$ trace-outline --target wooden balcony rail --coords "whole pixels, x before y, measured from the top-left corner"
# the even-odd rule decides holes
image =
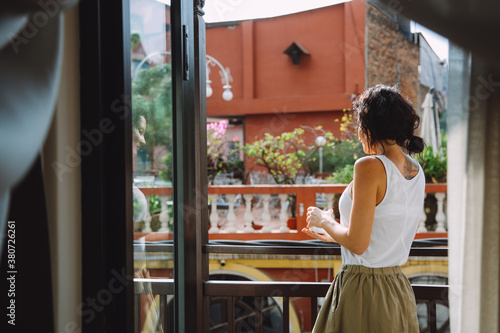
[[[225,296],[227,312],[221,313],[223,321],[214,327],[214,331],[218,328],[228,332],[235,332],[237,325],[246,318],[236,317],[235,310],[236,301],[241,297],[254,297],[254,308],[245,315],[254,317],[250,322],[254,324],[253,331],[258,332],[263,332],[263,313],[268,310],[263,305],[264,298],[269,297],[279,298],[281,302],[281,311],[283,332],[289,332],[290,326],[290,300],[295,297],[310,298],[310,307],[311,329],[314,324],[318,311],[318,298],[325,296],[330,284],[329,282],[268,281],[232,281],[211,280],[204,282],[204,295],[219,300]],[[136,332],[141,332],[142,327],[141,318],[141,295],[159,296],[159,309],[154,310],[157,316],[156,323],[162,327],[165,332],[169,332],[168,315],[172,309],[168,309],[168,295],[173,295],[174,285],[174,280],[155,278],[144,279],[135,278],[134,283],[136,303],[135,320]],[[294,246],[242,246],[211,244],[206,244],[203,248],[204,253],[217,254],[223,253],[246,254],[258,254],[269,255],[273,254],[296,255],[340,255],[340,248],[336,246],[320,246],[313,244]],[[426,303],[427,307],[425,332],[438,332],[437,303],[448,307],[448,285],[421,285],[412,285],[418,303]],[[412,247],[410,256],[421,257],[447,257],[447,247]],[[172,244],[141,244],[136,250],[151,252],[172,252]],[[414,241],[418,245],[426,245],[426,241]]]
[[[229,238],[238,239],[267,238],[293,239],[298,240],[308,238],[299,232],[306,224],[306,211],[308,206],[319,206],[323,208],[337,210],[337,203],[339,195],[345,190],[346,185],[330,184],[318,185],[244,185],[208,186],[208,195],[210,214],[210,227],[209,231],[211,239]],[[419,226],[418,233],[443,233],[447,232],[446,205],[447,184],[426,184],[426,204],[423,208]],[[172,228],[172,187],[143,187],[139,189],[145,194],[148,201],[156,194],[161,206],[161,212],[151,212],[146,219],[141,234],[153,232],[151,215],[156,216],[161,226],[154,231],[170,232]],[[292,204],[291,197],[295,198],[295,219],[289,222],[291,210],[287,208]],[[260,235],[252,236],[255,232]],[[263,238],[262,234],[269,234]]]

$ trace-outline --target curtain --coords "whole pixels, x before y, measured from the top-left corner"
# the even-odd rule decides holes
[[[62,56],[61,49],[62,31],[61,26],[62,22],[61,11],[73,5],[76,0],[43,1],[31,0],[21,1],[7,0],[0,3],[0,143],[0,191],[0,232],[5,231],[8,204],[11,190],[27,172],[38,155],[50,125],[55,105]],[[0,237],[0,249],[4,247]]]
[[[448,189],[449,253],[450,315],[452,332],[499,332],[500,228],[500,181],[498,172],[500,171],[500,75],[480,58],[476,57],[454,45],[450,45],[449,60],[450,64],[448,98],[449,105],[448,114]]]
[[[9,225],[8,230],[15,230],[14,238],[6,238],[15,242],[4,243],[1,277],[0,285],[5,292],[2,302],[2,318],[0,332],[54,332],[52,290],[52,281],[49,242],[49,232],[43,181],[41,160],[39,156],[23,180],[12,191],[9,213]],[[14,264],[7,260],[12,253],[16,254]],[[15,252],[9,251],[15,248]]]
[[[15,221],[15,243],[11,242],[7,243],[7,238],[0,237],[1,276],[8,274],[9,280],[2,278],[1,285],[6,297],[2,298],[2,319],[0,332],[54,332],[52,294],[52,282],[48,224],[40,151],[51,123],[57,97],[62,59],[62,11],[72,6],[76,0],[49,0],[45,1],[33,0],[5,0],[0,5],[0,143],[0,229],[2,236],[6,230],[7,215],[10,221]],[[7,264],[12,255],[12,245],[15,245],[15,262]],[[14,312],[6,307],[12,304],[16,304]],[[15,318],[14,322],[9,323],[7,319]],[[15,313],[15,317],[5,315]],[[14,224],[9,223],[9,230]]]

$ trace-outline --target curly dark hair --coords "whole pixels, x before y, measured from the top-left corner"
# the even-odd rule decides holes
[[[144,118],[147,122],[149,119],[149,112],[140,109],[138,110],[133,110],[132,113],[132,123],[133,127],[138,127],[141,117],[145,117]]]
[[[408,101],[404,98],[396,87],[392,87],[379,84],[369,88],[362,92],[353,103],[354,110],[357,117],[358,125],[367,138],[368,144],[373,148],[377,142],[388,140],[394,140],[399,146],[404,148],[410,153],[419,153],[423,151],[424,147],[424,142],[422,138],[414,135],[415,130],[419,127],[420,122],[420,118]]]

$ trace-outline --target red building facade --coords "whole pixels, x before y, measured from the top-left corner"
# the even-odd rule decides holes
[[[216,58],[231,72],[233,99],[227,102],[222,99],[222,85],[217,84],[217,73],[211,73],[212,87],[214,92],[207,102],[207,116],[224,117],[243,117],[245,127],[244,142],[251,142],[263,137],[266,132],[276,135],[286,131],[290,131],[302,125],[314,127],[319,125],[339,136],[339,123],[334,120],[341,117],[341,110],[352,107],[350,97],[360,92],[365,86],[365,40],[366,2],[359,0],[300,13],[260,20],[208,25],[207,31],[207,54]],[[300,64],[293,64],[291,57],[283,52],[295,42],[308,52],[299,58]]]
[[[217,81],[217,73],[211,73],[213,95],[207,100],[207,110],[209,117],[239,117],[244,119],[244,142],[252,142],[262,137],[266,132],[276,135],[303,125],[314,127],[319,125],[339,136],[339,123],[334,121],[342,116],[341,110],[352,108],[352,98],[367,86],[379,83],[399,86],[416,107],[418,87],[419,46],[412,41],[413,36],[402,29],[396,17],[364,0],[356,0],[348,2],[305,12],[272,18],[250,21],[210,24],[207,28],[207,53],[220,61],[224,67],[231,70],[233,99],[227,102],[222,99],[223,88]],[[291,57],[283,52],[295,42],[308,52],[299,57],[300,64],[293,64]]]

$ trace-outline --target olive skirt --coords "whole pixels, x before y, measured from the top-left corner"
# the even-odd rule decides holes
[[[414,292],[408,280],[399,267],[370,268],[359,265],[343,265],[333,282],[328,291],[312,332],[317,333],[333,332],[356,333],[418,333],[419,330]]]

